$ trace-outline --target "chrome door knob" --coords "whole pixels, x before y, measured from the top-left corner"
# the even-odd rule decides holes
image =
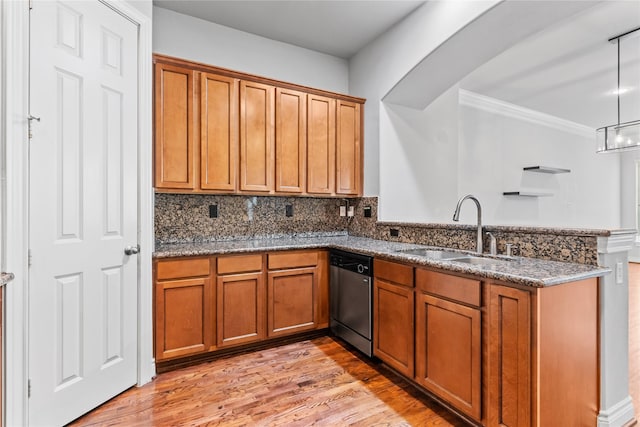
[[[124,251],[125,255],[131,255],[138,254],[140,250],[139,244],[135,246],[131,246],[125,247]]]

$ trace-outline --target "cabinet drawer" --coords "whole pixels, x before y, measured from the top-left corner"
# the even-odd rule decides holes
[[[377,278],[383,279],[391,282],[411,287],[414,287],[414,268],[410,266],[382,260],[374,259],[374,276]]]
[[[280,269],[317,266],[318,260],[318,253],[316,250],[311,252],[285,252],[268,254],[268,269]]]
[[[253,272],[262,270],[262,255],[258,254],[254,255],[245,255],[237,256],[219,257],[217,260],[217,275],[240,273],[249,272]]]
[[[416,269],[416,286],[422,291],[473,306],[479,307],[481,302],[481,292],[480,281],[436,272],[423,269]]]
[[[165,261],[158,261],[157,266],[157,280],[162,280],[193,277],[208,276],[210,271],[210,267],[209,258],[198,258],[194,259],[185,259]]]

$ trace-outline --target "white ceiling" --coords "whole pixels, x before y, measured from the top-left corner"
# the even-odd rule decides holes
[[[616,45],[606,41],[610,38],[640,26],[640,0],[607,0],[569,17],[519,43],[478,68],[459,83],[462,88],[501,100],[595,128],[617,122],[615,89],[616,85]],[[254,34],[343,58],[349,58],[424,3],[424,1],[385,0],[359,0],[351,1],[317,0],[279,1],[263,0],[253,1],[153,0],[154,5]],[[621,121],[640,120],[640,30],[637,37],[625,38],[622,42],[622,86],[631,89],[621,96]]]
[[[347,59],[405,17],[425,2],[421,1],[393,0],[376,0],[336,1],[332,0],[278,1],[248,1],[158,0],[153,0],[153,5],[257,35]]]
[[[460,86],[465,89],[591,127],[596,128],[616,123],[617,45],[607,40],[640,26],[640,1],[606,1],[568,18],[532,36],[479,67],[462,81]],[[640,31],[621,41],[621,87],[629,90],[621,95],[621,122],[640,120]]]

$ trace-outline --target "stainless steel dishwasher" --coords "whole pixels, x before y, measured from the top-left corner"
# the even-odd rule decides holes
[[[373,334],[372,313],[372,300],[373,296],[372,281],[373,259],[367,256],[332,249],[330,253],[330,328],[335,335],[343,339],[370,357],[373,355],[372,338]]]

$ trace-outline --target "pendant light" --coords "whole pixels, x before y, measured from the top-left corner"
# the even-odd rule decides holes
[[[640,120],[621,123],[620,118],[620,45],[621,39],[639,30],[640,27],[609,39],[608,41],[617,43],[617,124],[601,127],[596,130],[597,148],[598,153],[640,148]]]

